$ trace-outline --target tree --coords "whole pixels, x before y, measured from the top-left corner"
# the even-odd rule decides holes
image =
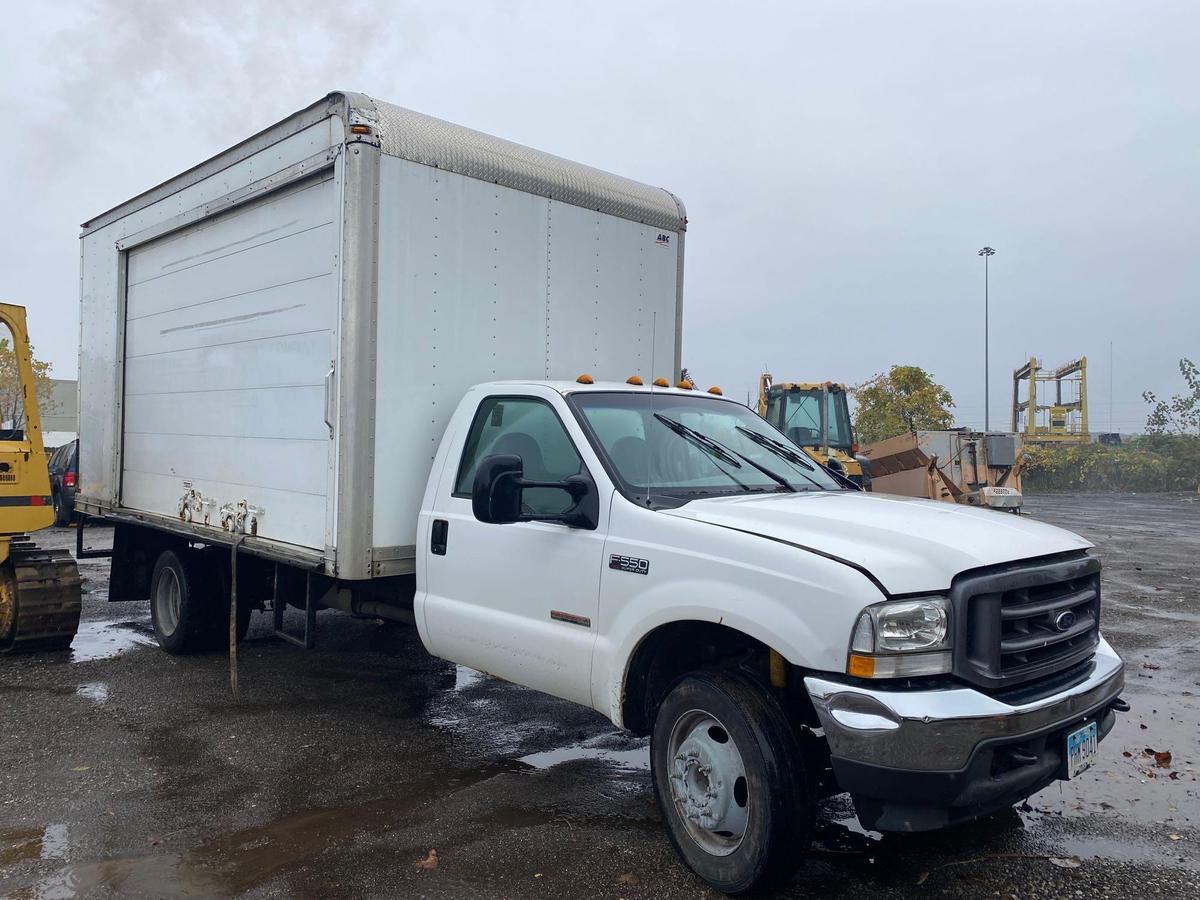
[[[949,391],[935,382],[927,372],[916,366],[893,365],[888,373],[879,375],[851,389],[856,405],[855,429],[859,440],[864,443],[871,443],[911,431],[946,429],[952,427],[954,402]]]
[[[0,427],[7,429],[22,429],[25,423],[25,403],[13,341],[10,335],[0,338]],[[51,401],[53,386],[50,363],[33,358],[32,365],[34,380],[34,388],[39,408],[43,415],[51,411]]]
[[[1144,400],[1153,407],[1147,419],[1145,431],[1149,434],[1200,434],[1200,368],[1190,359],[1184,358],[1179,361],[1179,368],[1189,392],[1175,395],[1169,401],[1159,400],[1152,391],[1144,391],[1142,395]]]

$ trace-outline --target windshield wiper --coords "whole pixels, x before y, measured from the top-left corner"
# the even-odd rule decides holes
[[[767,436],[751,430],[741,425],[736,425],[736,430],[757,444],[772,451],[777,455],[790,462],[811,471],[815,471],[815,467],[802,452],[793,449]]]
[[[767,436],[738,425],[736,429],[748,438],[784,459],[802,468],[815,472],[817,467],[805,454]],[[822,484],[814,478],[802,472],[801,476],[821,490],[828,490],[827,486]],[[848,485],[854,484],[836,473],[821,467],[825,471],[832,476]],[[855,489],[862,489],[854,485]]]
[[[796,488],[782,476],[737,451],[730,448],[710,437],[677,421],[656,413],[654,417],[671,430],[718,458],[724,459],[741,468],[735,457],[750,465],[788,491],[795,492]],[[755,490],[739,482],[748,491]]]
[[[737,468],[741,468],[741,464],[730,451],[703,435],[674,420],[668,418],[659,414],[655,414],[655,418],[674,433],[700,449],[714,459],[718,459]],[[753,490],[750,486],[738,478],[731,472],[714,462],[715,467],[744,491],[749,492]]]

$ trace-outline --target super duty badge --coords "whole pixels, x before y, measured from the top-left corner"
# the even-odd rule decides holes
[[[637,558],[614,554],[610,556],[609,568],[641,575],[647,575],[649,568],[649,561]]]

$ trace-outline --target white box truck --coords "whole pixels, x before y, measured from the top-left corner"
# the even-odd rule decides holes
[[[679,372],[684,209],[674,195],[355,94],[336,93],[85,225],[82,237],[81,485],[77,509],[115,522],[110,598],[148,600],[160,646],[177,653],[233,644],[253,608],[272,609],[279,632],[285,603],[305,608],[308,643],[318,607],[413,623],[430,653],[599,710],[617,725],[651,737],[651,777],[677,852],[711,886],[741,894],[788,875],[807,842],[817,799],[848,791],[867,828],[923,830],[975,818],[1086,769],[1124,704],[1122,662],[1100,635],[1100,564],[1080,537],[1035,521],[845,489],[743,404],[654,376]]]

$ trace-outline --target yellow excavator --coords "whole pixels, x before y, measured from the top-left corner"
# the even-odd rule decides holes
[[[44,449],[24,307],[0,303],[0,335],[6,327],[11,334],[22,417],[0,424],[0,653],[68,649],[77,631],[81,609],[81,582],[77,566],[69,551],[40,549],[27,535],[53,525],[54,518],[47,459]]]
[[[870,481],[859,458],[850,420],[847,393],[845,386],[830,381],[821,383],[775,383],[771,374],[763,373],[759,382],[758,413],[819,464],[849,479],[864,489],[869,489]]]

